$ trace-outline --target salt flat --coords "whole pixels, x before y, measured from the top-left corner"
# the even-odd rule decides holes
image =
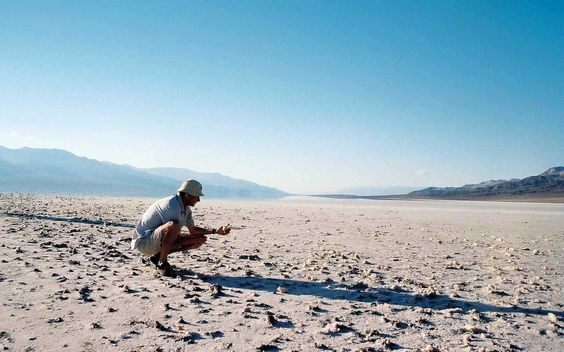
[[[564,204],[549,204],[446,201],[376,201],[294,198],[271,202],[202,200],[194,210],[196,224],[210,227],[231,223],[234,231],[228,236],[213,235],[201,249],[169,257],[180,274],[175,278],[161,278],[143,257],[129,249],[130,234],[137,220],[153,199],[138,199],[41,195],[0,194],[0,343],[6,350],[131,351],[278,351],[369,351],[373,350],[506,351],[562,351]]]

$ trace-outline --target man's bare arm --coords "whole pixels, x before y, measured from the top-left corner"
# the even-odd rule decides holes
[[[225,225],[227,226],[222,226],[216,229],[208,229],[200,227],[194,226],[189,226],[188,229],[190,234],[193,235],[205,235],[217,233],[222,235],[226,235],[230,233],[231,229],[230,225]]]

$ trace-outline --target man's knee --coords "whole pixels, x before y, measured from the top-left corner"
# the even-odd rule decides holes
[[[181,231],[181,225],[175,222],[170,222],[166,223],[163,230],[162,231],[164,236],[176,238],[180,233]]]
[[[207,237],[203,235],[201,235],[197,237],[189,247],[191,248],[189,249],[197,249],[201,247],[207,240]]]

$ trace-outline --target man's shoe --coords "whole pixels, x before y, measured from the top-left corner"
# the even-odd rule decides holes
[[[158,265],[160,257],[160,252],[154,255],[149,258],[152,263],[158,268]]]
[[[157,269],[161,275],[169,277],[176,277],[176,273],[172,267],[168,262],[166,262],[159,265],[157,265]]]

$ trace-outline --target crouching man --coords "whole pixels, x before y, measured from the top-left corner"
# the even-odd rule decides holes
[[[217,233],[223,235],[229,234],[231,230],[230,225],[222,226],[216,229],[207,229],[195,226],[190,208],[195,206],[203,195],[201,183],[195,180],[187,180],[182,183],[176,194],[159,200],[152,204],[145,212],[138,223],[132,238],[131,248],[150,257],[150,261],[155,265],[160,273],[166,276],[175,276],[175,273],[168,261],[167,256],[171,253],[200,248],[207,240],[205,235]],[[185,225],[188,229],[188,233],[180,231]]]

